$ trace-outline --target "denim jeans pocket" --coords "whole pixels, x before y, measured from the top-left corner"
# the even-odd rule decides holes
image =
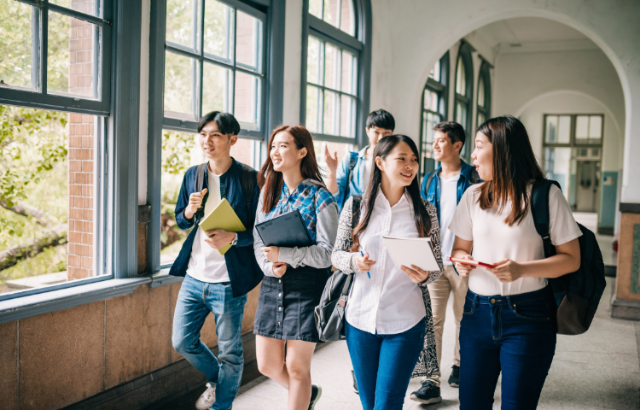
[[[465,315],[469,315],[473,314],[475,309],[474,306],[474,301],[467,296],[465,296],[465,303],[463,309],[463,314]]]
[[[513,311],[516,317],[527,320],[532,321],[548,321],[550,317],[550,311],[548,303],[543,300],[539,300],[541,301],[530,302],[514,305]]]

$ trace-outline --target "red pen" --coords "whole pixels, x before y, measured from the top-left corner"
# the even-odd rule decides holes
[[[495,268],[495,265],[486,263],[480,261],[464,259],[459,258],[447,257],[448,261],[455,262],[468,265],[478,267],[476,266],[480,266],[485,267],[490,269]]]

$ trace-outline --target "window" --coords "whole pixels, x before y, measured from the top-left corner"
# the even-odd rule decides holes
[[[425,175],[435,169],[435,163],[432,157],[432,148],[434,132],[433,127],[446,119],[448,72],[449,68],[449,55],[447,52],[433,67],[424,89],[421,109],[422,113],[421,122],[420,147],[422,168],[421,175]]]
[[[168,266],[175,259],[188,233],[177,227],[174,211],[183,177],[189,167],[203,163],[206,159],[197,143],[197,122],[202,115],[215,110],[233,113],[241,126],[240,137],[230,153],[237,160],[258,169],[261,164],[261,140],[269,136],[264,119],[265,97],[265,40],[266,14],[245,4],[234,1],[227,2],[212,0],[168,0],[166,12],[166,34],[164,84],[165,88],[161,162],[160,245],[160,266]]]
[[[364,9],[369,7],[368,1],[355,2],[351,0],[310,0],[309,5],[304,49],[302,97],[301,121],[318,140],[354,145],[364,132],[364,127],[361,123],[368,108],[368,91],[363,90],[360,84],[364,77],[368,78],[370,59],[370,52],[366,49],[365,44],[370,33],[366,24],[357,17],[362,14]]]
[[[544,116],[543,163],[543,168],[547,178],[555,180],[559,182],[568,201],[573,210],[583,212],[596,212],[598,207],[600,171],[602,154],[604,119],[603,114],[548,114]]]
[[[241,125],[243,137],[263,138],[264,126],[263,122],[265,81],[264,40],[266,14],[243,3],[232,2],[235,6],[215,0],[168,0],[166,15],[166,43],[164,89],[164,126],[173,129],[195,132],[198,119],[205,113],[216,110],[233,113]]]
[[[110,88],[109,81],[111,23],[104,12],[111,9],[109,1],[82,0],[27,2],[0,0],[0,120],[0,273],[0,300],[36,293],[67,286],[67,282],[102,280],[114,276],[106,272],[102,248],[104,227],[103,208],[104,142],[104,116],[109,114]]]
[[[472,49],[468,43],[463,42],[460,47],[456,65],[455,88],[454,120],[463,126],[468,138],[472,130],[471,116],[472,110],[473,78],[473,66],[471,53]],[[469,161],[471,151],[470,147],[472,144],[465,143],[461,153],[461,157]]]
[[[478,84],[477,101],[477,125],[480,125],[490,118],[491,100],[491,90],[490,69],[490,65],[484,60],[481,66]],[[470,144],[474,137],[470,136],[471,140],[469,140]]]

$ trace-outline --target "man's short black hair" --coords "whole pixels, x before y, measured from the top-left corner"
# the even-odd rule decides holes
[[[393,115],[385,110],[380,109],[370,113],[367,118],[366,125],[367,129],[374,127],[385,129],[393,131],[395,128],[395,121]]]
[[[212,121],[216,123],[220,132],[226,135],[238,135],[241,129],[239,123],[233,115],[229,113],[225,113],[217,111],[213,111],[208,113],[201,118],[198,123],[197,130],[199,134],[205,126]]]
[[[466,136],[464,128],[458,123],[451,121],[445,121],[437,124],[433,129],[435,131],[440,131],[447,135],[451,142],[453,144],[459,141],[462,142],[461,150],[464,145],[466,140]]]

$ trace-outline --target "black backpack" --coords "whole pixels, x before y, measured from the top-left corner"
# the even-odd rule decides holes
[[[579,239],[581,255],[581,265],[577,271],[554,279],[548,279],[554,294],[557,306],[557,333],[567,335],[578,335],[587,331],[592,321],[603,293],[606,286],[603,258],[594,233],[579,223],[578,225],[583,234]],[[542,237],[545,255],[546,259],[556,254],[555,248],[552,244],[549,234],[549,191],[552,185],[560,186],[556,181],[544,179],[536,182],[533,187],[531,205],[533,219],[538,234]]]
[[[254,221],[251,217],[253,209],[254,196],[254,192],[256,185],[256,171],[247,165],[237,162],[241,167],[241,188],[246,201],[247,211],[247,230],[250,230],[253,226]],[[195,192],[201,192],[204,188],[204,180],[207,170],[208,162],[206,162],[197,166],[194,184]],[[204,216],[204,206],[196,211],[195,218],[196,221]],[[203,199],[202,203],[205,204],[209,193],[208,191]]]

